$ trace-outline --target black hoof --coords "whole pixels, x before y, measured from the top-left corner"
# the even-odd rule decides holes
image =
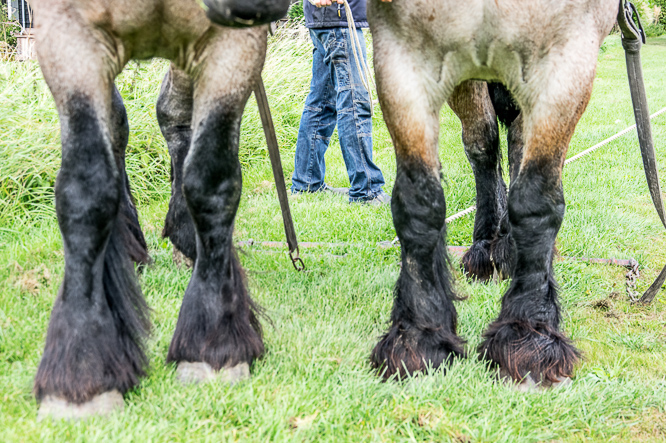
[[[482,282],[486,282],[492,278],[494,271],[494,267],[491,260],[490,247],[490,242],[486,240],[483,240],[478,242],[474,242],[470,248],[461,259],[461,266],[468,277]]]
[[[529,376],[545,385],[555,384],[566,378],[572,377],[574,367],[580,358],[580,353],[562,333],[543,323],[532,323],[516,321],[494,321],[484,334],[484,340],[479,347],[478,351],[482,359],[489,361],[492,365],[499,368],[501,374],[511,377],[515,382],[521,382]]]
[[[514,271],[516,258],[515,253],[515,244],[510,234],[506,234],[498,236],[494,239],[490,247],[490,256],[495,267],[501,279],[506,279],[511,277]]]
[[[466,356],[463,347],[464,341],[453,333],[441,330],[423,331],[408,327],[404,329],[399,325],[394,325],[381,339],[374,349],[371,355],[371,362],[373,366],[383,378],[387,379],[395,375],[399,378],[426,372],[430,368],[435,369],[454,358],[461,358]]]

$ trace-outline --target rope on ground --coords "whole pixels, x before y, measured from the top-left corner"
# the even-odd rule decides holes
[[[636,128],[636,123],[609,138],[574,156],[566,160],[564,164],[566,165],[591,153],[601,147],[632,131]],[[455,220],[463,217],[475,211],[476,209],[476,204],[451,216],[446,219],[447,224]],[[650,116],[650,120],[666,112],[666,106]]]
[[[630,270],[627,276],[628,284],[634,283],[631,287],[635,288],[635,281],[638,276],[639,263],[634,259],[618,259],[612,258],[608,259],[600,258],[561,256],[557,255],[557,259],[562,260],[576,261],[594,264],[599,264],[624,267]],[[317,248],[349,248],[353,247],[362,248],[366,248],[370,244],[351,242],[301,242],[300,247],[304,249]],[[287,243],[278,241],[256,241],[251,239],[246,241],[240,241],[236,242],[236,246],[240,248],[254,248],[283,249],[288,246]],[[448,246],[447,248],[449,253],[460,258],[464,255],[470,246]],[[388,241],[382,241],[375,244],[376,248],[385,250],[394,248],[398,246],[396,243]],[[274,252],[281,254],[284,252]],[[345,257],[343,256],[334,256],[337,257]]]

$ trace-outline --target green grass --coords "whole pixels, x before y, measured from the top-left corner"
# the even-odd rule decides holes
[[[149,342],[150,374],[127,396],[125,413],[78,423],[36,422],[37,405],[30,389],[41,355],[51,307],[64,272],[62,246],[54,216],[52,187],[59,161],[59,121],[46,87],[35,64],[0,63],[0,323],[0,441],[231,441],[572,441],[663,441],[666,437],[666,301],[664,290],[649,308],[627,303],[623,269],[563,260],[554,265],[562,294],[564,328],[585,354],[571,387],[541,394],[520,394],[496,383],[475,358],[453,363],[447,371],[403,383],[381,383],[371,372],[367,357],[390,316],[393,285],[398,275],[399,251],[375,249],[375,242],[395,237],[389,209],[350,205],[342,198],[326,195],[301,195],[290,199],[300,241],[353,242],[363,245],[305,250],[306,273],[294,272],[284,251],[249,247],[241,255],[254,297],[266,308],[275,326],[265,323],[267,355],[253,365],[251,380],[232,388],[216,385],[180,387],[164,360],[190,271],[176,269],[171,261],[171,245],[159,236],[168,201],[168,155],[154,118],[154,102],[167,64],[157,61],[129,66],[117,82],[126,102],[132,130],[128,150],[128,167],[154,264],[141,275],[142,289],[152,309],[153,333]],[[633,132],[564,169],[564,179],[568,208],[557,243],[562,256],[635,258],[641,262],[639,289],[644,290],[666,260],[666,237],[652,208],[644,178],[636,136]],[[235,232],[236,240],[283,240],[282,223],[256,106],[251,99],[243,122],[241,154],[245,185]],[[264,76],[278,132],[287,182],[291,176],[298,123],[309,80],[309,42],[288,39],[272,40]],[[572,140],[569,157],[634,123],[622,51],[618,38],[610,38],[601,57],[592,100]],[[447,107],[441,112],[441,154],[449,214],[474,204],[473,176],[461,146],[460,124]],[[460,332],[473,351],[487,323],[496,316],[505,284],[469,284],[457,273],[457,291],[470,298],[458,303]],[[666,37],[649,41],[642,51],[651,112],[666,106]],[[389,193],[395,178],[395,160],[388,133],[377,110],[374,130],[375,156],[386,177]],[[336,138],[327,155],[328,184],[346,186],[346,173]],[[662,177],[666,176],[666,118],[665,114],[652,122]],[[467,245],[471,242],[471,215],[449,225],[450,244]]]

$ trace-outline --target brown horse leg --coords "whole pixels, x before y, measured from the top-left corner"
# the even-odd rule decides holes
[[[61,120],[62,136],[62,162],[55,189],[57,217],[63,238],[65,258],[65,275],[51,315],[44,352],[35,380],[35,394],[41,403],[40,416],[71,418],[104,413],[123,406],[122,394],[138,383],[140,376],[144,375],[147,362],[142,346],[142,339],[149,328],[147,311],[123,237],[123,220],[120,212],[125,184],[114,153],[114,137],[110,132],[115,129],[108,123],[114,121],[112,80],[120,68],[109,52],[99,51],[100,47],[114,47],[112,42],[99,42],[100,35],[93,35],[87,26],[69,17],[51,17],[49,33],[39,40],[37,49],[44,76],[54,96]],[[78,62],[74,64],[68,61],[75,55]]]
[[[401,44],[389,34],[383,35],[382,46],[375,44],[377,83],[382,110],[395,147],[397,159],[397,173],[391,206],[394,224],[401,244],[402,269],[394,291],[394,302],[389,330],[380,340],[372,352],[371,361],[386,379],[396,373],[400,376],[426,370],[430,366],[436,368],[453,357],[463,355],[463,342],[456,334],[456,312],[453,302],[456,298],[453,290],[445,242],[446,226],[446,212],[445,199],[440,180],[440,163],[438,155],[439,110],[445,99],[444,91],[436,95],[422,83],[428,75],[416,75],[422,67],[412,60],[413,54],[401,48]],[[430,78],[436,78],[438,67],[434,66],[435,75]]]
[[[193,141],[183,170],[183,192],[193,219],[196,232],[197,257],[191,279],[184,296],[175,331],[166,361],[178,363],[178,378],[185,382],[206,380],[222,369],[221,377],[232,383],[249,374],[249,365],[264,352],[260,323],[255,313],[255,306],[246,289],[243,271],[234,250],[232,239],[234,221],[240,200],[242,182],[238,151],[241,116],[254,83],[259,79],[266,48],[266,28],[254,28],[241,31],[228,30],[210,37],[202,63],[195,68],[197,72],[194,88]]]
[[[462,122],[464,149],[475,176],[477,208],[473,234],[473,243],[462,259],[462,265],[465,272],[471,277],[487,282],[493,275],[494,267],[491,258],[491,244],[498,231],[500,218],[506,204],[506,187],[502,177],[499,144],[499,135],[496,115],[489,97],[486,82],[467,81],[457,86],[448,103]]]
[[[548,386],[571,376],[580,354],[560,330],[561,315],[552,265],[554,243],[563,219],[565,206],[561,177],[561,172],[566,152],[576,124],[589,100],[596,61],[596,47],[590,47],[589,53],[581,55],[582,46],[560,51],[566,55],[575,54],[579,57],[575,63],[570,59],[550,60],[552,69],[540,77],[549,81],[539,84],[527,84],[518,89],[517,98],[522,98],[523,126],[525,144],[523,159],[515,180],[511,183],[508,202],[508,211],[511,233],[516,246],[516,262],[511,284],[503,298],[501,312],[485,333],[479,352],[515,380],[523,380],[529,375],[534,382]],[[547,65],[544,60],[540,66],[543,71]]]
[[[192,138],[192,124],[193,98],[192,81],[188,75],[172,65],[164,78],[157,104],[157,117],[162,133],[166,139],[171,159],[171,197],[162,235],[170,239],[174,247],[174,258],[181,254],[192,262],[196,259],[196,244],[194,224],[188,210],[182,190],[184,162],[189,150]]]

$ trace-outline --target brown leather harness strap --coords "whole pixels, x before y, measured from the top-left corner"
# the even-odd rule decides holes
[[[640,50],[646,39],[637,9],[630,1],[620,0],[620,8],[618,14],[618,23],[622,32],[622,44],[625,51],[629,82],[640,147],[647,181],[653,203],[665,229],[666,227],[666,215],[662,198],[655,152],[650,123],[650,119],[644,83],[640,55]],[[666,280],[666,264],[657,278],[640,299],[640,303],[648,304],[652,302]]]
[[[299,248],[294,225],[290,210],[287,192],[275,129],[270,110],[264,84],[261,76],[255,85],[254,91],[258,106],[267,143],[269,155],[275,180],[278,197],[280,203],[285,233],[289,250],[290,258],[294,267],[298,271],[302,271],[306,269],[303,261],[299,255]]]

